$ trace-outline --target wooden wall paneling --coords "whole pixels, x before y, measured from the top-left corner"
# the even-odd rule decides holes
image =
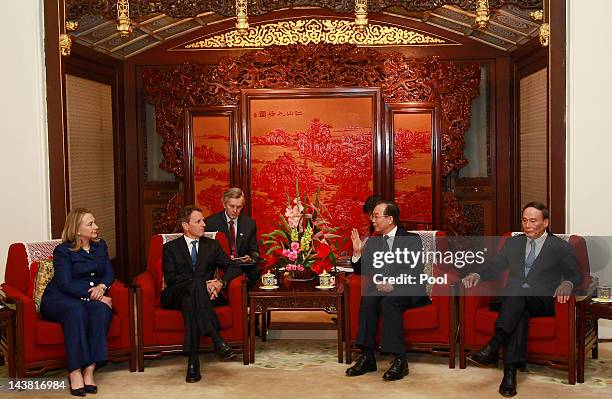
[[[551,218],[550,225],[551,231],[558,232],[565,232],[566,222],[566,89],[566,1],[553,1],[547,0],[554,5],[547,7],[551,29],[550,45],[548,54],[549,76],[549,138],[550,142],[548,147],[549,153],[550,170],[549,191]]]
[[[62,232],[68,205],[66,181],[65,152],[65,113],[64,104],[65,92],[63,66],[59,46],[59,37],[64,19],[64,0],[44,0],[44,34],[45,64],[46,74],[48,145],[49,166],[50,208],[52,237],[60,237]]]
[[[126,233],[129,238],[127,261],[130,278],[134,277],[144,270],[146,255],[151,235],[145,235],[144,217],[145,205],[143,200],[142,185],[145,170],[143,160],[145,151],[142,136],[146,133],[140,123],[142,116],[142,111],[138,106],[141,95],[137,88],[136,69],[135,65],[130,63],[126,60],[123,64],[124,108],[124,128],[126,132],[123,143],[126,156],[124,177],[126,186],[125,199],[127,212],[126,217]]]
[[[495,186],[495,234],[502,234],[512,229],[512,217],[514,210],[514,205],[511,200],[513,193],[517,189],[512,184],[515,170],[510,167],[512,154],[511,139],[510,135],[512,123],[513,104],[511,100],[511,74],[512,70],[510,56],[496,58],[495,78],[496,116],[494,121],[496,132],[492,144],[493,151],[492,156],[494,169],[492,175]]]

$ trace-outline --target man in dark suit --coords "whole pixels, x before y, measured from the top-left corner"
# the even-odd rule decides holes
[[[167,286],[161,294],[162,307],[168,309],[181,310],[184,318],[185,333],[184,350],[189,355],[186,382],[198,382],[201,378],[199,360],[200,337],[208,335],[213,341],[217,355],[222,359],[229,359],[236,356],[231,347],[225,343],[219,334],[220,324],[214,309],[214,303],[220,300],[220,291],[233,278],[240,275],[240,269],[233,264],[216,240],[203,237],[205,230],[204,218],[201,209],[194,206],[187,206],[178,211],[177,222],[185,235],[165,244],[163,248],[162,268]],[[225,273],[221,279],[215,279],[216,267],[225,268]]]
[[[507,397],[516,395],[516,370],[524,366],[526,359],[527,332],[530,317],[554,316],[555,298],[561,303],[567,302],[575,286],[583,279],[570,245],[560,238],[548,233],[549,212],[545,205],[534,201],[524,206],[522,213],[522,224],[524,235],[508,238],[492,264],[487,264],[480,273],[472,273],[462,279],[466,289],[477,285],[480,280],[492,280],[505,270],[509,269],[508,283],[499,296],[491,305],[492,310],[500,310],[495,325],[494,337],[481,349],[467,358],[471,361],[482,366],[497,365],[499,349],[504,348],[504,376],[499,388],[500,394]]]
[[[352,230],[353,253],[352,262],[354,270],[358,273],[372,277],[371,283],[362,288],[357,344],[361,346],[362,352],[354,365],[346,370],[346,376],[357,376],[377,370],[375,355],[377,331],[380,317],[382,318],[381,352],[392,353],[395,358],[390,368],[383,376],[384,381],[400,380],[409,373],[404,340],[403,316],[404,310],[430,304],[424,285],[418,284],[418,279],[423,272],[423,261],[418,261],[414,264],[401,263],[396,260],[379,265],[374,262],[378,255],[401,252],[415,253],[423,251],[420,237],[398,226],[400,214],[399,207],[394,201],[382,200],[375,207],[370,219],[378,236],[369,238],[366,244],[362,244],[357,229]],[[417,278],[417,284],[411,284],[382,279],[385,277],[395,278],[408,274]]]
[[[245,197],[243,191],[239,188],[229,188],[223,195],[222,202],[224,207],[223,211],[213,214],[205,219],[206,231],[222,231],[228,238],[230,246],[230,258],[238,260],[248,280],[248,287],[251,288],[257,283],[260,277],[260,270],[256,264],[260,259],[259,251],[257,241],[257,227],[255,221],[248,216],[241,213],[245,203]]]

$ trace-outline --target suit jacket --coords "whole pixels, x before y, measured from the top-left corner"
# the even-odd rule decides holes
[[[381,273],[385,276],[399,276],[403,274],[415,276],[416,280],[416,284],[411,285],[405,284],[397,284],[392,295],[408,295],[414,297],[423,297],[427,300],[426,288],[426,284],[419,284],[420,275],[424,273],[424,264],[421,258],[413,268],[412,265],[394,263],[388,264],[379,269],[372,267],[373,263],[372,255],[374,251],[386,251],[386,246],[381,236],[373,236],[368,239],[363,250],[362,257],[356,262],[351,262],[353,268],[357,274],[366,274],[372,276],[377,273]],[[391,250],[395,253],[398,248],[402,251],[405,249],[410,252],[423,252],[421,237],[417,234],[409,232],[402,227],[398,227]],[[366,293],[378,293],[373,283],[366,288]],[[366,263],[363,266],[362,261]]]
[[[501,296],[507,295],[512,291],[522,290],[523,283],[529,284],[528,295],[545,296],[552,296],[561,282],[567,280],[571,282],[576,286],[581,283],[583,278],[571,246],[564,240],[549,233],[527,276],[524,275],[527,239],[526,235],[521,235],[507,238],[502,248],[495,258],[494,262],[489,264],[479,273],[483,281],[494,279],[502,272],[509,268],[508,282]]]
[[[222,249],[217,241],[204,237],[200,237],[197,261],[195,269],[193,269],[190,251],[184,238],[180,237],[164,244],[162,258],[162,268],[165,281],[167,286],[161,294],[161,302],[164,307],[169,307],[181,293],[176,292],[177,286],[184,286],[188,283],[196,279],[204,283],[215,278],[215,272],[217,268],[224,268],[227,270],[221,279],[225,284],[241,274],[241,270],[231,261],[226,253]],[[182,287],[179,291],[183,291]]]
[[[42,300],[53,295],[64,294],[74,298],[85,300],[90,297],[89,289],[102,283],[109,287],[114,280],[114,273],[109,258],[107,244],[102,239],[97,242],[91,241],[89,253],[82,248],[77,251],[71,251],[72,242],[65,242],[59,245],[55,248],[53,253],[54,271],[54,276],[47,286],[43,295]]]
[[[237,221],[236,232],[236,238],[237,256],[240,257],[248,255],[257,263],[260,257],[257,241],[257,227],[255,221],[247,215],[240,214]],[[205,219],[206,231],[221,231],[229,238],[229,228],[225,214],[225,210],[212,215]]]

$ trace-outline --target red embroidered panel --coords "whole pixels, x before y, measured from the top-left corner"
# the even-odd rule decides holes
[[[432,120],[431,113],[393,113],[393,121],[394,177],[395,199],[400,207],[402,220],[430,225],[432,221]]]
[[[295,197],[295,183],[297,178],[301,195],[310,194],[313,201],[317,188],[321,188],[320,199],[330,213],[332,225],[340,227],[339,233],[343,238],[350,238],[350,229],[356,226],[364,235],[368,228],[368,221],[361,211],[364,200],[373,192],[373,110],[372,98],[368,97],[292,98],[250,99],[251,191],[252,215],[257,222],[260,234],[275,230],[280,213],[284,214],[288,198]],[[347,240],[342,249],[349,249],[351,240]]]
[[[231,120],[229,116],[195,115],[192,120],[193,132],[193,164],[195,204],[203,209],[203,214],[207,216],[222,209],[221,199],[224,191],[229,188],[230,180],[230,126]]]

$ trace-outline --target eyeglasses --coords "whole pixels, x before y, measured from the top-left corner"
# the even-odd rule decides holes
[[[372,214],[371,217],[373,219],[378,219],[382,218],[389,217],[389,215],[382,215],[376,214]]]

